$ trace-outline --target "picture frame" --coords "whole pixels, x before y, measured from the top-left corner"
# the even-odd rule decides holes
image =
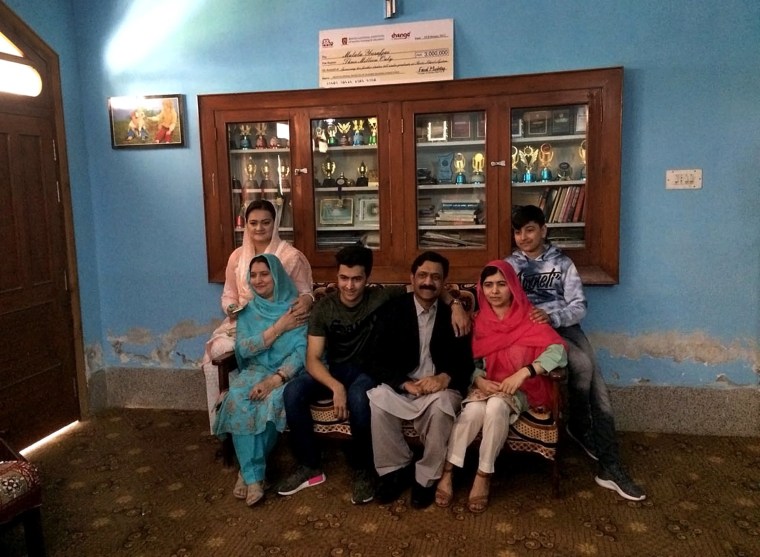
[[[108,109],[111,132],[112,149],[167,148],[185,146],[184,121],[184,95],[176,94],[167,95],[117,96],[108,98]]]
[[[551,131],[552,135],[569,135],[573,133],[573,125],[574,121],[571,108],[563,108],[552,110],[551,125]]]
[[[449,137],[453,140],[468,140],[472,138],[472,134],[470,114],[468,113],[456,113],[452,115],[451,132]]]
[[[349,197],[344,198],[324,198],[319,200],[319,224],[325,226],[353,225],[354,221],[354,199]]]
[[[448,122],[444,119],[439,119],[428,122],[427,129],[427,141],[432,142],[447,141],[449,136],[448,133]]]
[[[476,138],[486,138],[486,116],[484,112],[479,114],[477,119],[476,134]]]
[[[524,132],[523,127],[523,119],[518,116],[513,116],[511,122],[511,137],[522,137]]]
[[[366,197],[359,199],[358,219],[361,223],[368,224],[375,224],[379,223],[380,215],[379,199],[376,195],[371,197]]]
[[[586,133],[587,127],[587,118],[588,114],[586,105],[581,105],[576,108],[575,123],[575,133],[577,134]]]
[[[536,111],[527,112],[522,116],[525,123],[524,135],[527,137],[534,136],[545,136],[549,134],[549,127],[551,115],[551,112],[547,110]]]

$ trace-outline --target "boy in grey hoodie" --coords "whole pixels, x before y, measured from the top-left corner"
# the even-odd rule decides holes
[[[633,501],[643,500],[646,496],[643,490],[635,484],[621,466],[613,416],[608,390],[595,357],[594,351],[580,325],[587,309],[587,304],[579,274],[573,262],[557,248],[546,240],[547,230],[543,211],[535,205],[517,207],[512,215],[512,225],[517,249],[505,260],[514,268],[529,299],[534,306],[531,317],[535,322],[551,324],[567,343],[570,417],[567,432],[599,466],[595,480],[598,485],[616,491],[620,496]]]

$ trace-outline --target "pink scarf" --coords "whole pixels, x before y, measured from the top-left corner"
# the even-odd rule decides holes
[[[496,267],[505,278],[512,297],[511,304],[502,320],[495,314],[479,283],[477,287],[477,293],[479,310],[474,318],[472,347],[474,357],[486,359],[487,378],[499,382],[510,376],[523,367],[533,362],[552,344],[566,344],[550,325],[533,323],[528,316],[532,307],[512,267],[503,260],[490,261],[487,266]],[[549,406],[552,400],[551,389],[551,382],[545,375],[526,379],[521,388],[532,407]]]

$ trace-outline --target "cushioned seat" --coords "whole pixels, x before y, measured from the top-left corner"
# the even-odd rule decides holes
[[[0,439],[0,524],[4,527],[11,527],[19,522],[23,522],[28,555],[33,556],[45,555],[44,542],[42,533],[40,508],[42,501],[42,491],[40,478],[37,468]]]

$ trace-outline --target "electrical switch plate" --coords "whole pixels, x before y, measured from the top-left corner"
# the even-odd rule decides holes
[[[666,189],[702,189],[702,169],[674,169],[672,170],[666,170],[666,180],[665,185]]]

